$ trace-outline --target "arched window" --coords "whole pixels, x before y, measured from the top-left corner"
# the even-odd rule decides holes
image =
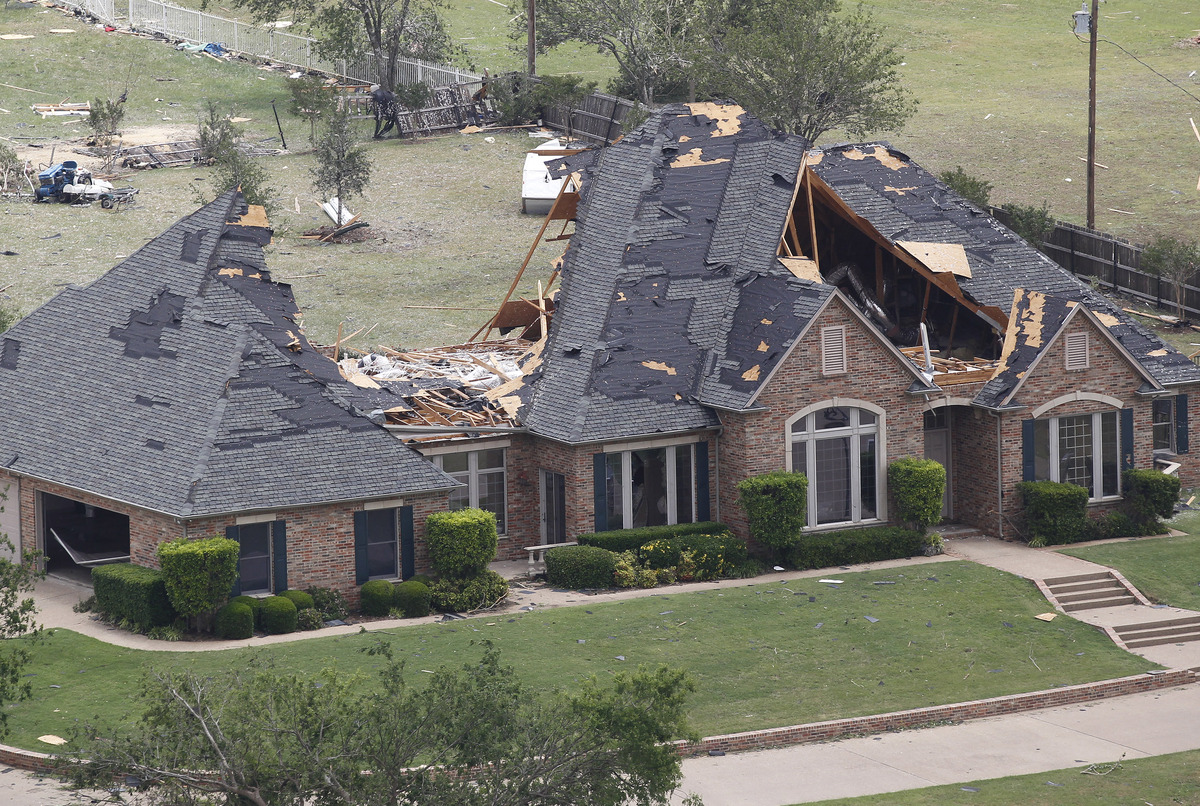
[[[882,449],[883,413],[865,408],[845,405],[824,405],[804,410],[789,420],[789,470],[805,473],[808,478],[808,526],[814,526],[875,520],[881,517],[880,497],[882,493],[881,468],[886,458]]]

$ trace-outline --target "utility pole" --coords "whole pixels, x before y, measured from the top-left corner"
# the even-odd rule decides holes
[[[526,10],[527,14],[527,73],[530,77],[536,75],[535,15],[535,0],[527,0]]]
[[[1095,192],[1096,104],[1097,59],[1098,23],[1098,0],[1092,0],[1089,24],[1090,47],[1089,60],[1089,106],[1087,172],[1087,227],[1092,230],[1095,226]],[[529,0],[531,5],[534,0]]]

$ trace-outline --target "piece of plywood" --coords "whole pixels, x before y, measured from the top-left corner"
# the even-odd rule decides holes
[[[728,158],[718,158],[710,160],[705,160],[701,148],[697,147],[692,149],[688,152],[679,154],[669,165],[673,168],[677,168],[694,167],[707,165],[711,165],[728,162]]]
[[[779,261],[797,278],[806,280],[817,283],[824,283],[823,279],[820,274],[817,263],[809,258],[793,257],[778,257]]]
[[[970,279],[972,275],[963,244],[908,241],[898,241],[897,244],[935,273],[949,273]]]

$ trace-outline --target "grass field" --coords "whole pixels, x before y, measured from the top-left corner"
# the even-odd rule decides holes
[[[692,671],[699,685],[689,711],[695,729],[707,735],[970,700],[1134,674],[1154,667],[1145,660],[1119,650],[1099,631],[1069,619],[1046,623],[1032,618],[1048,605],[1026,580],[971,563],[941,563],[883,571],[844,573],[842,586],[823,585],[814,579],[647,598],[401,628],[386,632],[419,685],[422,669],[460,665],[478,654],[477,639],[490,638],[535,691],[569,686],[588,675],[604,678],[624,668],[665,663]],[[74,721],[95,719],[112,725],[133,718],[129,697],[146,667],[174,664],[200,672],[240,666],[259,653],[285,668],[311,673],[330,666],[367,671],[375,661],[358,651],[376,640],[372,634],[304,640],[265,649],[183,653],[133,651],[61,630],[39,650],[31,667],[36,698],[10,708],[11,744],[37,748],[36,737],[48,732],[66,735]]]
[[[863,806],[867,804],[887,804],[891,806],[957,806],[962,803],[977,806],[1090,806],[1094,804],[1178,804],[1189,806],[1200,804],[1200,750],[1181,753],[1122,761],[1120,767],[1104,775],[1082,774],[1082,768],[1069,768],[1050,772],[948,785],[857,798],[822,801],[822,806]]]
[[[1197,537],[1189,534],[1184,536],[1133,540],[1094,546],[1060,549],[1061,553],[1067,554],[1117,569],[1139,590],[1153,601],[1182,608],[1200,610],[1200,544]]]

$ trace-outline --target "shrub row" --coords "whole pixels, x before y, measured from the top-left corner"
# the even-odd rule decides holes
[[[363,584],[360,590],[363,614],[370,616],[387,616],[397,609],[404,618],[415,618],[427,615],[430,611],[432,594],[429,586],[414,577],[406,582],[394,583],[384,580],[373,580]]]
[[[667,539],[693,534],[710,534],[728,532],[728,526],[714,522],[701,522],[661,526],[642,527],[631,529],[600,532],[579,535],[577,542],[581,545],[599,547],[615,553],[626,551],[637,551],[641,546],[654,540]]]
[[[92,580],[98,608],[107,616],[118,621],[127,621],[143,631],[171,624],[177,616],[168,596],[165,581],[161,571],[127,563],[98,566],[92,569]]]
[[[864,529],[805,534],[788,550],[786,559],[791,566],[797,569],[820,568],[910,557],[921,554],[928,540],[921,532],[897,527],[873,527]]]
[[[545,554],[546,577],[549,584],[572,589],[610,588],[613,584],[613,577],[618,557],[617,553],[592,545],[578,545],[548,549]]]
[[[479,608],[492,606],[507,596],[509,588],[507,580],[494,571],[489,570],[471,579],[443,579],[432,582],[430,586],[432,606],[440,612],[468,612]]]
[[[1018,487],[1024,506],[1030,544],[1037,546],[1066,544],[1096,539],[1162,534],[1166,530],[1157,519],[1172,517],[1180,489],[1179,478],[1149,469],[1128,469],[1122,474],[1123,498],[1121,511],[1113,512],[1092,521],[1087,518],[1088,493],[1085,488],[1071,484],[1045,481],[1020,483]]]
[[[744,564],[748,557],[747,544],[727,532],[716,534],[692,534],[652,540],[641,546],[639,554],[629,550],[619,553],[591,545],[567,546],[548,549],[546,553],[546,577],[551,584],[573,589],[608,588],[616,584],[626,588],[635,585],[647,587],[674,582],[677,578],[683,581],[715,579]]]
[[[726,532],[721,534],[699,534],[687,535],[667,540],[659,540],[643,545],[639,553],[639,558],[646,567],[655,570],[674,568],[683,565],[688,566],[686,570],[678,569],[677,575],[681,581],[716,579],[733,567],[743,563],[748,557],[748,550],[745,542]]]

